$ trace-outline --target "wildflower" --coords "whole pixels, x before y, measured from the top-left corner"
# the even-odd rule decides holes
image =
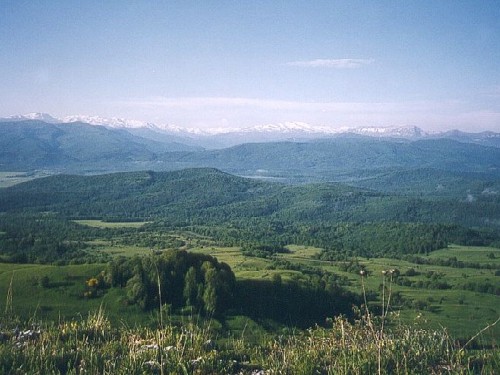
[[[203,360],[203,357],[199,357],[190,361],[191,365],[193,365],[193,366],[198,364],[199,363]]]

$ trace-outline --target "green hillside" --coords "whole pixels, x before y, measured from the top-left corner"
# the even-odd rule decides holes
[[[363,171],[371,171],[370,173],[392,169],[408,170],[418,168],[430,168],[447,171],[500,173],[500,149],[444,139],[414,141],[414,142],[390,139],[376,139],[368,137],[347,137],[305,142],[249,143],[225,149],[178,156],[174,155],[166,155],[165,161],[185,166],[188,162],[199,166],[214,167],[241,174],[261,174],[277,176],[323,180],[339,180],[339,176],[346,175],[356,179]]]
[[[31,181],[0,190],[0,212],[40,212],[51,211],[70,218],[104,218],[120,220],[140,220],[161,219],[180,224],[223,223],[249,218],[276,220],[285,223],[312,223],[342,221],[367,222],[395,221],[452,224],[480,227],[497,227],[500,222],[500,196],[496,194],[498,183],[491,180],[477,182],[476,190],[460,191],[444,196],[417,197],[410,195],[390,195],[339,184],[314,184],[293,186],[266,182],[234,176],[215,169],[189,169],[172,172],[133,172],[90,176],[58,175]],[[389,176],[405,182],[409,186],[415,175],[409,173]],[[385,190],[391,190],[387,182]],[[418,173],[416,179],[422,181]]]
[[[203,150],[191,139],[157,133],[149,129],[114,129],[80,123],[62,124],[51,124],[38,121],[0,122],[0,171],[36,171],[59,172],[86,174],[126,171],[149,170],[159,171],[206,167],[215,168],[237,175],[291,182],[343,182],[372,181],[374,186],[383,185],[387,174],[420,170],[432,170],[438,173],[468,174],[468,180],[474,172],[481,181],[488,176],[498,179],[500,172],[500,148],[476,144],[470,139],[456,138],[464,142],[443,138],[412,141],[403,139],[377,138],[349,135],[317,140],[289,142],[249,143],[217,150]],[[424,188],[437,187],[441,182],[434,184]]]
[[[4,244],[3,253],[14,259],[19,256],[34,260],[85,258],[83,240],[92,229],[77,228],[71,220],[101,219],[107,221],[150,222],[144,226],[130,229],[131,242],[149,242],[153,248],[159,243],[153,234],[165,228],[184,228],[209,237],[229,246],[249,244],[251,251],[261,252],[261,245],[272,252],[284,245],[292,243],[317,246],[325,249],[324,260],[351,255],[375,256],[429,252],[452,243],[471,245],[494,245],[499,243],[500,197],[496,194],[481,194],[470,200],[453,197],[417,197],[374,192],[339,184],[286,185],[233,176],[215,169],[188,169],[174,172],[134,172],[89,176],[59,175],[33,180],[0,190],[0,231],[7,233],[0,239]],[[41,214],[45,218],[41,222],[37,219]],[[36,241],[36,237],[43,237],[43,242]],[[40,246],[50,240],[52,245]]]
[[[211,322],[217,342],[223,345],[235,335],[258,345],[269,335],[280,336],[314,326],[328,327],[340,313],[345,319],[340,329],[373,329],[385,329],[388,337],[399,330],[449,329],[449,342],[462,346],[473,336],[470,346],[486,350],[498,344],[498,326],[488,326],[498,320],[499,231],[499,200],[494,179],[488,180],[485,174],[449,173],[442,176],[458,181],[478,181],[478,186],[468,192],[475,199],[463,199],[458,189],[434,195],[422,188],[429,185],[425,181],[411,189],[412,173],[393,172],[385,177],[407,183],[392,193],[390,184],[369,189],[337,183],[292,185],[239,177],[211,168],[198,168],[166,172],[131,172],[89,176],[57,175],[27,181],[0,190],[0,293],[8,297],[0,301],[6,325],[23,320],[57,322],[65,327],[86,314],[103,319],[101,309],[105,309],[110,325],[143,327],[154,326],[163,317],[170,327],[185,327],[186,322]],[[412,180],[442,178],[433,170],[422,169]],[[329,327],[304,331],[323,335]]]
[[[133,135],[126,131],[113,129],[81,123],[61,124],[51,124],[39,121],[24,121],[20,122],[0,122],[0,170],[7,171],[27,171],[35,169],[68,170],[96,170],[137,169],[134,163],[152,162],[157,159],[157,154],[172,151],[178,151],[195,150],[196,148],[173,142],[167,142],[164,138],[161,142]]]

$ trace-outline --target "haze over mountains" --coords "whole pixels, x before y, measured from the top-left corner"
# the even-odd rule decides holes
[[[427,132],[416,126],[403,126],[381,127],[374,126],[352,127],[339,127],[317,126],[302,122],[290,122],[270,124],[264,124],[243,128],[228,127],[210,128],[186,128],[168,124],[160,124],[120,118],[106,118],[98,116],[77,115],[67,116],[63,118],[57,118],[46,113],[30,113],[23,115],[16,115],[5,118],[0,118],[0,122],[13,122],[35,120],[53,124],[68,124],[78,122],[93,125],[98,125],[114,129],[125,129],[131,133],[145,137],[152,132],[170,136],[175,141],[183,141],[187,143],[193,143],[208,149],[221,148],[252,142],[264,142],[288,140],[303,140],[329,137],[348,134],[353,134],[376,137],[385,137],[411,139],[430,138],[448,138],[466,142],[476,143],[500,147],[500,133],[489,132],[473,133],[467,133],[456,130],[445,132]]]
[[[431,135],[416,127],[377,128],[373,127],[337,130],[300,123],[275,124],[243,129],[199,131],[119,119],[105,119],[97,117],[73,116],[60,120],[47,114],[34,113],[0,120],[0,171],[30,171],[43,170],[52,173],[65,173],[90,174],[120,171],[154,170],[161,171],[198,167],[216,168],[237,175],[290,182],[335,181],[354,183],[369,188],[382,185],[391,191],[398,190],[398,186],[410,187],[417,182],[412,176],[422,174],[431,176],[446,175],[439,183],[425,184],[426,191],[433,192],[438,185],[445,186],[447,181],[480,181],[497,181],[500,174],[500,134],[491,132],[467,133],[456,131]]]

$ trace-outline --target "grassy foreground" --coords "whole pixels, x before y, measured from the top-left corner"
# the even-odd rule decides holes
[[[82,319],[43,325],[33,325],[29,329],[19,328],[20,322],[4,317],[0,337],[0,373],[16,374],[141,374],[145,373],[172,374],[373,374],[381,373],[410,374],[470,373],[493,374],[500,370],[500,349],[472,350],[473,342],[457,345],[445,331],[425,330],[416,326],[396,325],[389,330],[384,329],[383,323],[368,315],[355,322],[350,322],[340,317],[333,320],[330,328],[313,328],[304,332],[288,334],[265,340],[261,344],[250,343],[239,337],[219,337],[208,323],[188,321],[182,324],[167,324],[159,323],[156,329],[141,327],[113,327],[103,310],[99,309]]]

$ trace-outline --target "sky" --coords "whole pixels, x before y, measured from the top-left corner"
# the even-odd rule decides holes
[[[0,0],[0,117],[33,112],[44,112],[59,117],[79,114],[122,118],[195,128],[242,127],[284,122],[301,122],[329,127],[386,126],[417,126],[429,131],[456,129],[467,131],[500,131],[500,2],[484,0],[327,1],[317,0],[188,1]]]

